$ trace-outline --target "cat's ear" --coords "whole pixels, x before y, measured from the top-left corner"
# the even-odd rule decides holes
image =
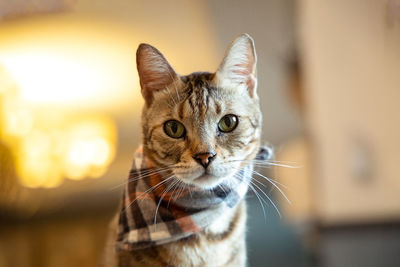
[[[137,50],[136,56],[137,66],[139,76],[140,80],[141,90],[143,96],[148,103],[152,102],[153,94],[156,91],[162,90],[164,89],[178,78],[178,76],[171,66],[159,50],[152,46],[148,44],[140,44]]]
[[[217,84],[222,87],[237,87],[240,85],[245,85],[251,98],[256,95],[257,83],[257,72],[256,68],[257,58],[253,39],[247,34],[242,34],[233,40],[226,51],[224,58],[215,75],[216,83]]]

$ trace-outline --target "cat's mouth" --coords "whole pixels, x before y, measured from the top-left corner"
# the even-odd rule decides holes
[[[232,178],[233,173],[230,171],[228,171],[224,168],[210,168],[210,167],[206,169],[202,168],[197,168],[189,173],[176,173],[177,178],[181,180],[186,183],[196,187],[209,189],[217,186],[222,183],[226,179]]]
[[[218,178],[213,175],[206,172],[205,173],[194,179],[194,181],[206,181],[208,180]]]
[[[190,184],[194,185],[201,188],[205,188],[208,189],[216,187],[224,181],[225,179],[230,177],[232,175],[227,175],[219,176],[209,171],[205,170],[204,172],[195,178],[191,178]]]
[[[218,177],[208,173],[205,173],[201,175],[193,180],[192,183],[200,187],[205,188],[212,188],[216,186],[221,183],[222,180],[221,177]]]

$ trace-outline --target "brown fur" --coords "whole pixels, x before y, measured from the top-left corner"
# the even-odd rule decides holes
[[[221,65],[216,73],[195,73],[185,76],[178,75],[158,50],[151,46],[144,44],[140,45],[137,54],[137,62],[143,96],[146,102],[142,112],[143,146],[145,153],[157,167],[174,165],[172,171],[176,177],[185,183],[205,189],[215,187],[224,179],[234,179],[234,174],[256,156],[259,147],[262,118],[257,94],[256,59],[254,44],[250,36],[245,34],[238,37],[230,46]],[[135,251],[122,251],[110,257],[107,266],[214,266],[246,266],[245,233],[246,209],[245,202],[241,201],[236,207],[201,232],[188,238],[168,244]],[[174,139],[166,135],[163,128],[164,123],[173,118],[184,125],[186,132],[184,137]],[[238,125],[232,132],[226,133],[218,130],[218,123],[226,114],[234,114],[238,119]],[[194,159],[194,155],[212,153],[215,157],[206,170]],[[115,240],[116,219],[115,218],[110,244]]]

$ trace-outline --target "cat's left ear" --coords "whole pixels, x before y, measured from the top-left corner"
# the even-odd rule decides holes
[[[251,36],[247,34],[242,34],[235,39],[234,39],[226,51],[225,56],[215,75],[215,83],[222,87],[237,87],[241,85],[246,86],[250,97],[256,96],[257,82],[257,72],[256,67],[257,59],[254,42]]]
[[[147,103],[151,103],[153,99],[154,92],[163,90],[167,88],[167,86],[174,82],[178,79],[178,74],[174,70],[166,59],[160,51],[154,47],[148,44],[140,44],[137,50],[136,56],[138,73],[140,78],[141,92]]]

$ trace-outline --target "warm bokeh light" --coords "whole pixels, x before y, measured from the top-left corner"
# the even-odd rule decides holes
[[[28,134],[32,127],[33,123],[33,119],[31,113],[26,109],[16,109],[18,110],[13,110],[13,112],[9,112],[8,116],[6,118],[5,122],[6,128],[6,132],[11,135],[19,136],[23,136],[27,134]]]
[[[94,96],[98,97],[100,93],[104,92],[110,84],[110,78],[115,76],[107,69],[90,61],[82,60],[78,54],[74,57],[57,54],[31,52],[29,53],[19,52],[15,54],[10,54],[3,56],[2,60],[4,65],[10,72],[16,80],[19,86],[23,100],[29,103],[40,103],[67,104],[73,101],[87,101]]]
[[[115,30],[112,26],[80,20],[76,18],[72,19],[67,15],[40,19],[31,19],[28,23],[0,24],[0,64],[13,78],[19,90],[20,100],[26,105],[34,107],[51,107],[75,109],[92,108],[118,111],[131,104],[132,100],[137,99],[140,94],[140,90],[135,90],[138,85],[138,77],[134,71],[134,48],[137,44],[133,38],[121,38],[125,34],[119,30]]]
[[[3,70],[0,74],[1,87],[0,100],[1,129],[0,134],[1,140],[11,147],[16,159],[16,170],[21,184],[27,187],[43,187],[47,188],[59,186],[65,178],[79,180],[88,177],[99,177],[104,174],[115,155],[116,139],[116,127],[112,119],[105,115],[93,114],[85,115],[85,112],[81,111],[52,108],[39,108],[28,105],[22,97],[27,91],[20,90],[18,78],[13,78],[8,72]],[[66,99],[77,101],[82,100],[79,91],[68,90],[63,92]],[[47,99],[44,90],[40,95],[45,96],[39,100]],[[103,89],[100,85],[92,89]],[[62,61],[57,65],[63,65]]]
[[[115,136],[115,129],[111,121],[108,121],[103,119],[97,120],[89,119],[89,120],[78,123],[71,128],[68,134],[68,147],[66,153],[63,158],[65,174],[70,179],[78,180],[87,176],[92,177],[98,177],[102,175],[106,169],[105,168],[110,162],[114,156]]]
[[[110,119],[100,116],[94,116],[81,119],[77,118],[70,119],[64,118],[50,128],[46,127],[41,127],[45,124],[38,123],[34,129],[24,136],[24,137],[17,147],[17,172],[23,185],[29,187],[54,187],[60,185],[64,177],[75,180],[79,180],[88,177],[99,177],[106,171],[115,154],[116,132],[115,126]]]
[[[107,39],[107,35],[95,34],[91,23],[81,27],[79,31],[68,34],[59,32],[58,27],[32,23],[30,27],[24,26],[23,31],[17,26],[1,28],[2,32],[8,34],[6,39],[2,34],[0,48],[0,139],[12,149],[16,162],[16,169],[21,185],[33,188],[41,187],[48,188],[60,186],[65,178],[75,180],[101,177],[107,170],[115,155],[117,130],[112,117],[97,111],[101,108],[117,111],[131,99],[135,99],[139,91],[131,89],[137,78],[130,73],[131,68],[123,64],[132,64],[133,60],[127,60],[123,55],[127,50],[121,51],[122,44],[115,38]],[[65,22],[56,20],[53,22],[62,27],[69,27]]]

